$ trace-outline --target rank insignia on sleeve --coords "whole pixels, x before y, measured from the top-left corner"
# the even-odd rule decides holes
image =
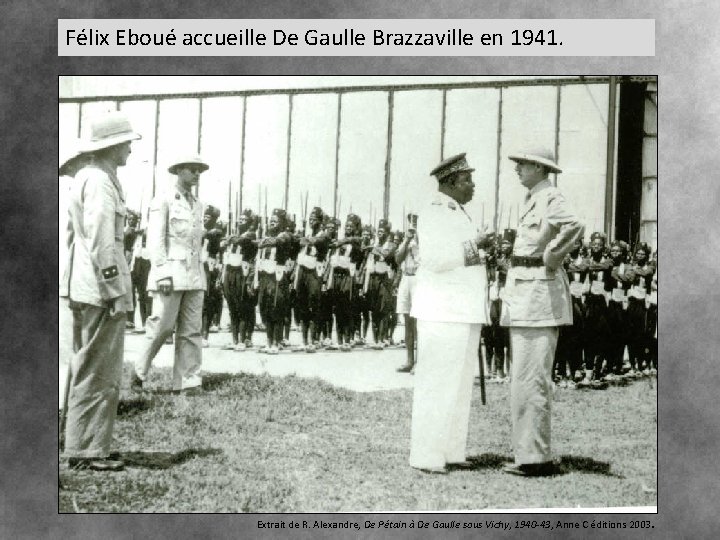
[[[113,265],[102,270],[102,274],[104,279],[110,279],[115,277],[119,275],[118,269],[116,265]]]

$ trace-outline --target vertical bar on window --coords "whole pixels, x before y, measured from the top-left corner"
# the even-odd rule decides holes
[[[387,148],[385,166],[385,175],[383,201],[383,218],[388,220],[389,210],[390,178],[392,143],[393,112],[394,110],[394,90],[390,90],[388,93],[388,114],[387,137]]]
[[[339,174],[339,155],[340,147],[341,125],[342,101],[343,93],[338,93],[336,128],[336,145],[334,178],[333,201],[333,216],[338,217],[336,214],[338,210],[337,206],[338,198]]]
[[[79,102],[78,107],[78,116],[77,133],[77,137],[80,138],[81,136],[82,122],[82,118],[83,102]]]
[[[243,210],[242,202],[242,194],[244,179],[245,146],[246,136],[246,130],[247,96],[243,96],[242,130],[241,145],[240,174],[239,172],[239,198],[236,219]]]
[[[613,198],[614,186],[615,132],[617,80],[617,76],[610,76],[609,83],[609,97],[607,127],[608,128],[607,137],[606,174],[605,197],[605,217],[604,230],[609,239],[613,225],[613,210],[614,203]]]
[[[158,152],[159,130],[160,107],[160,103],[159,99],[155,99],[155,106],[156,107],[155,114],[155,125],[154,138],[153,161],[152,191],[152,197],[154,198],[156,190],[157,161]]]
[[[559,164],[560,163],[559,158],[560,131],[561,109],[561,85],[556,86],[556,106],[555,129],[555,143],[554,152],[555,162]],[[557,185],[557,173],[553,173],[553,182],[556,187]]]
[[[502,137],[503,100],[503,90],[501,86],[499,89],[498,111],[497,132],[497,146],[496,163],[495,186],[495,192],[494,197],[495,203],[493,221],[493,229],[497,232],[499,231],[498,226],[499,186],[501,157]]]
[[[446,128],[446,120],[447,98],[447,90],[443,88],[442,95],[442,102],[441,125],[441,135],[440,158],[440,162],[445,158],[444,149]]]
[[[292,122],[293,98],[293,94],[289,94],[288,126],[287,131],[287,142],[286,165],[285,190],[284,192],[283,207],[286,212],[288,205],[289,187],[290,168],[291,152],[291,144]]]

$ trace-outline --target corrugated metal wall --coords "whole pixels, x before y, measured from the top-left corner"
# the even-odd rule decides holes
[[[144,139],[134,143],[131,158],[119,174],[127,192],[128,205],[138,210],[146,208],[154,192],[167,188],[174,179],[166,172],[167,165],[176,155],[199,150],[212,167],[202,178],[198,196],[205,202],[220,207],[224,220],[240,206],[261,210],[287,205],[288,213],[301,215],[301,195],[309,193],[309,206],[320,204],[331,214],[335,203],[342,220],[350,209],[366,221],[388,215],[396,228],[402,228],[402,214],[415,209],[430,197],[437,186],[428,173],[443,157],[466,151],[477,185],[475,198],[467,207],[475,219],[502,228],[515,225],[524,194],[507,154],[528,145],[543,145],[556,150],[564,172],[555,179],[586,224],[588,232],[605,228],[608,115],[608,85],[605,77],[588,82],[579,79],[549,82],[483,85],[426,85],[420,88],[393,87],[312,91],[308,90],[241,93],[210,93],[194,96],[167,96],[60,99],[60,150],[86,129],[90,117],[102,111],[120,109],[127,113]],[[649,194],[647,213],[643,204],[643,219],[649,231],[658,220]],[[648,156],[646,188],[656,190],[656,167]],[[654,158],[654,137],[648,136],[646,153]]]

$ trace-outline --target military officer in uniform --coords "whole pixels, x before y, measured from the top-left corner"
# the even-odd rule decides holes
[[[122,461],[110,458],[113,428],[118,406],[122,368],[126,314],[132,307],[132,293],[130,273],[125,256],[123,230],[126,212],[124,192],[117,176],[117,168],[125,165],[131,151],[131,141],[139,138],[124,115],[117,112],[92,120],[88,139],[82,142],[80,150],[87,164],[76,174],[71,193],[67,242],[68,248],[68,262],[60,286],[60,297],[68,298],[73,314],[73,355],[68,368],[70,372],[65,431],[65,453],[70,467],[107,471],[123,469]]]
[[[420,209],[418,219],[419,255],[420,263],[416,275],[416,288],[410,315],[417,319],[418,357],[415,375],[411,429],[410,465],[426,473],[444,473],[449,464],[467,468],[466,450],[471,398],[481,324],[487,323],[487,280],[483,252],[488,238],[479,231],[462,206],[473,198],[474,182],[464,153],[444,160],[430,173],[437,178],[438,190],[431,203]]]
[[[152,361],[168,337],[176,330],[175,354],[171,388],[175,391],[200,390],[202,379],[199,374],[202,360],[201,335],[203,298],[206,290],[206,274],[202,262],[203,206],[192,193],[192,188],[198,184],[201,173],[210,167],[198,156],[189,156],[175,161],[167,170],[177,176],[175,188],[155,198],[151,203],[148,230],[148,241],[151,258],[151,267],[148,288],[154,292],[153,313],[148,321],[154,330],[152,340],[137,360],[131,384],[132,389],[139,390],[147,378]]]
[[[566,255],[571,251],[577,239],[582,237],[584,228],[560,192],[551,182],[547,175],[561,172],[550,150],[541,149],[510,155],[510,159],[516,162],[516,171],[523,186],[528,189],[525,203],[520,213],[520,221],[506,284],[501,323],[510,327],[511,348],[513,356],[511,389],[512,440],[516,464],[505,467],[506,472],[523,476],[545,475],[553,472],[550,443],[551,435],[552,369],[558,337],[558,326],[572,324],[572,307],[568,280],[562,265]]]

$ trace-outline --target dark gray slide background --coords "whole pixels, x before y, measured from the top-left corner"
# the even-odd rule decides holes
[[[718,72],[718,21],[720,10],[709,2],[679,0],[663,2],[602,0],[591,2],[445,0],[441,2],[369,0],[363,2],[317,0],[310,2],[261,0],[169,2],[63,0],[59,2],[6,1],[0,9],[3,23],[0,101],[2,108],[2,237],[3,374],[0,378],[2,471],[0,475],[0,538],[223,538],[276,536],[256,528],[257,515],[57,515],[57,363],[58,331],[56,270],[58,193],[55,172],[57,165],[58,75],[576,75],[643,74],[659,76],[660,248],[664,278],[660,319],[660,358],[663,373],[659,382],[658,515],[645,516],[655,525],[648,536],[713,538],[719,521],[718,399],[718,275],[720,183]],[[265,58],[57,57],[57,18],[201,18],[332,18],[651,18],[656,20],[656,57],[323,58]],[[647,536],[646,531],[624,530],[622,537]],[[614,531],[585,531],[582,536],[611,535]],[[328,519],[366,519],[362,516],[324,516]],[[307,530],[295,536],[318,537]],[[362,531],[362,538],[381,534]]]

